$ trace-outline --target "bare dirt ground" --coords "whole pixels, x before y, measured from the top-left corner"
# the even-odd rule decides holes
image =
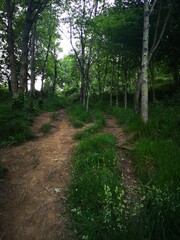
[[[70,179],[71,165],[70,161],[72,150],[75,145],[73,136],[77,130],[72,127],[69,123],[66,115],[63,111],[59,111],[57,120],[53,122],[51,132],[44,136],[38,131],[44,123],[50,122],[51,113],[44,113],[36,119],[32,128],[34,133],[39,137],[36,140],[27,142],[22,145],[5,149],[0,151],[0,158],[8,169],[8,175],[5,180],[0,182],[0,240],[49,240],[64,239],[68,240],[73,239],[71,228],[71,222],[68,217],[68,213],[66,212],[64,203],[66,199],[65,190]]]
[[[71,155],[76,142],[73,137],[77,130],[71,126],[63,109],[58,114],[56,121],[51,121],[51,113],[44,113],[38,117],[34,122],[32,129],[34,133],[38,138],[33,141],[27,142],[19,146],[8,148],[0,151],[0,158],[8,169],[8,174],[4,180],[0,182],[0,240],[74,240],[75,237],[71,228],[72,224],[65,206],[66,196],[65,190],[70,180],[71,166]],[[132,160],[126,155],[123,147],[127,141],[127,137],[118,125],[113,117],[108,117],[106,126],[104,131],[111,133],[117,138],[120,159],[120,163],[124,179],[124,183],[127,189],[127,197],[132,200],[132,191],[128,189],[135,189],[137,186],[132,165]],[[51,133],[44,135],[40,130],[42,124],[51,122]]]

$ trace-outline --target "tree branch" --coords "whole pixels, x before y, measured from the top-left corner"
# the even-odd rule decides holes
[[[150,9],[149,15],[151,15],[157,2],[157,0],[154,0]]]
[[[157,38],[156,44],[153,45],[155,46],[152,46],[151,50],[150,50],[148,62],[150,62],[151,59],[154,53],[159,45],[160,42],[162,38],[166,28],[167,24],[168,21],[172,10],[172,4],[171,7],[169,9],[168,13],[164,22],[164,24],[158,39]]]

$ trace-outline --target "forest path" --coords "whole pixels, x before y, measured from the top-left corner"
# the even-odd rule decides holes
[[[0,240],[64,240],[71,240],[76,239],[71,229],[72,224],[65,207],[64,203],[66,199],[65,190],[70,180],[71,170],[71,156],[73,149],[77,143],[73,137],[78,130],[72,127],[64,110],[59,111],[56,121],[50,122],[52,113],[43,113],[35,120],[32,128],[33,132],[39,137],[36,140],[27,142],[19,146],[4,149],[0,151],[0,159],[4,162],[8,169],[8,174],[4,180],[0,182]],[[126,188],[127,197],[130,201],[134,198],[132,190],[136,189],[138,184],[135,179],[132,164],[132,160],[127,155],[124,150],[128,138],[121,127],[116,122],[115,117],[107,116],[107,123],[103,130],[105,132],[111,133],[117,138],[120,161],[120,167],[123,174],[124,184]],[[39,131],[42,125],[51,122],[51,133],[44,135]]]
[[[52,121],[52,127],[51,132],[42,137],[43,134],[39,131],[42,125],[50,122],[52,113],[44,113],[37,118],[34,123],[32,128],[34,133],[40,137],[33,141],[27,142],[19,146],[8,148],[0,151],[0,157],[8,169],[8,174],[4,181],[0,181],[0,240],[49,240],[64,239],[69,240],[74,238],[70,229],[71,223],[64,205],[65,200],[65,190],[70,180],[71,162],[70,162],[72,151],[76,143],[73,137],[77,130],[71,126],[63,109],[58,114],[56,121]]]
[[[107,116],[106,121],[106,125],[103,130],[115,136],[117,140],[118,153],[119,159],[119,167],[121,171],[122,174],[123,184],[126,190],[126,196],[128,203],[129,204],[130,204],[135,201],[139,201],[139,196],[136,191],[138,187],[139,186],[134,173],[133,162],[131,161],[133,161],[131,157],[129,157],[127,153],[132,149],[132,146],[128,144],[128,142],[133,136],[133,134],[131,135],[126,134],[121,126],[119,126],[116,120],[113,116]]]

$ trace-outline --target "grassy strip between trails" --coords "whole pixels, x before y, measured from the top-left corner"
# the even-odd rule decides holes
[[[75,150],[73,161],[74,166],[73,177],[71,184],[69,187],[69,202],[70,204],[75,226],[75,230],[80,239],[116,239],[125,227],[124,223],[127,208],[125,207],[126,203],[124,196],[124,191],[121,182],[121,178],[117,168],[117,162],[118,158],[116,148],[116,141],[114,137],[108,134],[99,134],[82,140]]]
[[[105,118],[104,114],[100,111],[99,110],[88,112],[90,113],[85,112],[85,110],[84,106],[80,105],[75,105],[71,107],[68,109],[68,113],[70,120],[71,124],[75,127],[80,128],[86,123],[91,123],[90,126],[87,127],[83,130],[79,132],[75,135],[75,139],[80,140],[82,140],[89,137],[94,134],[98,132],[104,127],[105,123]]]

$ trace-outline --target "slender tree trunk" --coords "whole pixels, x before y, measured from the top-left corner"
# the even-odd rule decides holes
[[[102,85],[101,80],[100,67],[99,60],[98,58],[97,67],[97,77],[98,83],[99,97],[100,101],[102,98]]]
[[[108,56],[107,56],[105,64],[105,68],[103,80],[102,89],[101,101],[103,101],[104,93],[105,86],[107,78],[108,68]]]
[[[124,78],[125,82],[124,85],[124,108],[127,109],[127,70],[125,66],[124,68]]]
[[[112,62],[112,71],[111,80],[110,93],[110,107],[112,107],[113,97],[113,88],[114,76],[114,71],[115,73],[114,69],[115,71],[114,67],[115,69],[114,64],[114,62]]]
[[[27,85],[28,67],[28,62],[29,44],[29,36],[32,25],[31,16],[31,8],[32,7],[28,6],[26,14],[25,26],[23,35],[22,46],[21,64],[20,73],[20,80],[19,93],[23,93],[27,89]]]
[[[34,95],[35,87],[35,37],[36,27],[36,23],[34,23],[31,37],[31,55],[30,53],[31,57],[30,65],[31,73],[31,93],[32,97]]]
[[[152,87],[152,97],[154,103],[156,100],[155,85],[155,76],[153,63],[151,63],[150,66],[151,79]]]
[[[143,40],[143,46],[142,55],[141,74],[141,117],[144,122],[147,122],[148,120],[148,56],[149,50],[148,52],[149,38],[149,7],[148,0],[145,0],[144,3],[144,21]]]
[[[57,58],[56,53],[56,49],[54,46],[54,76],[53,87],[52,90],[54,94],[55,92],[57,80]]]
[[[116,105],[118,108],[119,104],[119,90],[118,85],[117,83],[116,90]]]
[[[52,37],[53,33],[52,32],[49,36],[48,44],[45,58],[43,65],[42,73],[41,82],[41,94],[43,92],[44,86],[44,82],[45,74],[46,66],[48,61],[49,53],[50,50]]]
[[[11,78],[11,88],[13,96],[17,95],[18,93],[18,83],[16,71],[16,61],[14,51],[14,40],[13,23],[13,3],[12,3],[8,0],[6,0],[7,14],[8,21],[7,24],[7,38],[8,46],[9,60],[10,64]]]
[[[141,90],[141,73],[139,72],[137,77],[136,90],[134,100],[134,110],[136,114],[139,114],[140,112],[140,102],[139,102]]]

